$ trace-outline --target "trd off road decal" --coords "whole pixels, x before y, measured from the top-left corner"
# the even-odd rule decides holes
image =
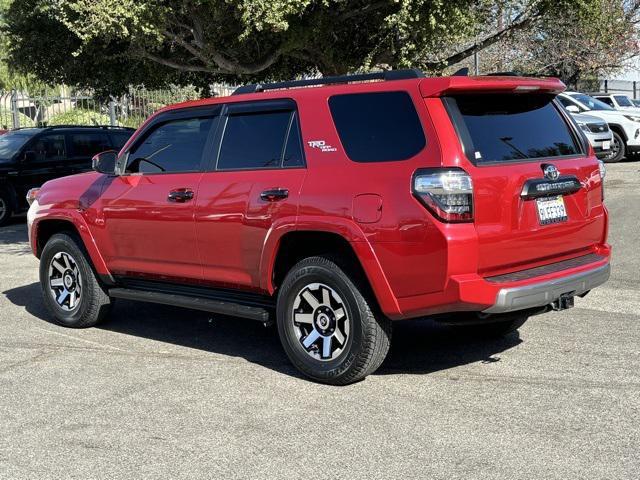
[[[337,148],[330,145],[327,145],[325,141],[323,140],[316,140],[312,141],[307,141],[308,145],[312,148],[320,149],[323,153],[329,152],[333,152],[337,151]]]

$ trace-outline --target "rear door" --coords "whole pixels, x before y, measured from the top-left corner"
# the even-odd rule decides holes
[[[588,157],[584,139],[551,94],[505,94],[463,94],[445,98],[444,102],[455,125],[469,163],[466,168],[472,176],[474,187],[474,214],[479,243],[479,269],[481,273],[509,271],[589,253],[593,246],[602,242],[605,229],[605,220],[598,163],[595,157]]]
[[[277,101],[245,102],[228,105],[221,120],[218,135],[217,148],[213,156],[211,170],[204,173],[200,184],[195,216],[199,250],[202,257],[204,280],[224,286],[255,288],[259,286],[260,263],[266,237],[270,231],[296,223],[299,192],[306,172],[298,116],[294,102],[290,100]]]

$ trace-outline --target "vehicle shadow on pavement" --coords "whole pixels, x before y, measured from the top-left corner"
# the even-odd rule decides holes
[[[107,331],[227,356],[243,358],[248,361],[290,376],[301,378],[300,374],[289,362],[280,344],[276,328],[266,328],[260,323],[238,318],[221,316],[174,307],[122,300],[118,300],[107,321],[97,328]],[[391,352],[376,375],[409,374],[426,374],[470,363],[499,361],[499,354],[521,343],[517,333],[495,340],[489,340],[473,338],[453,328],[437,324],[429,319],[399,322],[394,325],[394,335]],[[15,305],[25,308],[31,315],[45,321],[53,323],[42,302],[39,282],[2,292]]]

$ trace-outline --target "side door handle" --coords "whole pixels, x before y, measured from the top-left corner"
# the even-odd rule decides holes
[[[265,201],[272,202],[282,200],[288,198],[289,194],[289,190],[282,188],[274,188],[276,189],[271,189],[263,191],[260,195],[260,198]]]
[[[195,193],[191,190],[186,188],[181,188],[179,189],[174,189],[169,192],[167,200],[170,202],[180,203],[184,203],[193,199]]]

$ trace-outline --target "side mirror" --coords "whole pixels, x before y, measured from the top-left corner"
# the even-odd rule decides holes
[[[580,108],[574,105],[570,105],[566,107],[566,110],[571,113],[580,113]]]
[[[30,162],[35,160],[36,158],[36,152],[34,151],[29,150],[24,153],[23,161],[26,162]]]
[[[92,169],[97,172],[103,174],[114,175],[118,152],[114,150],[110,150],[108,151],[102,152],[95,155],[92,159]]]

